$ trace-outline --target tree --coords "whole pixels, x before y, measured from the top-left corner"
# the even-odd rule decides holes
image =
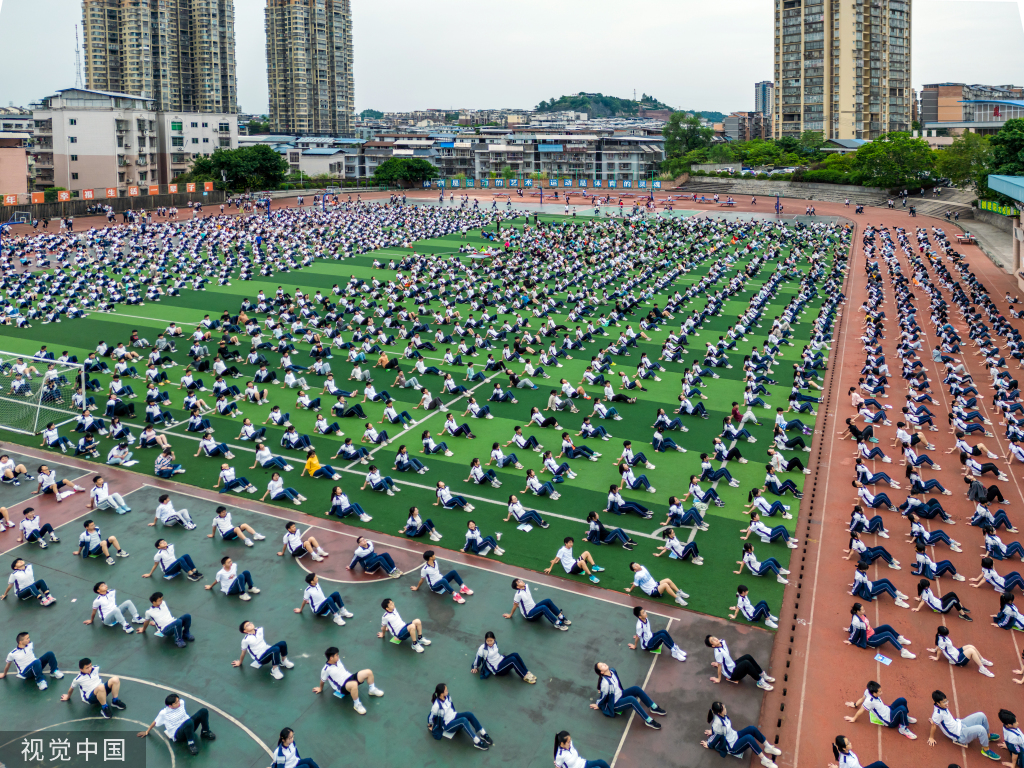
[[[437,169],[429,162],[421,158],[397,157],[391,157],[379,166],[374,173],[374,179],[375,183],[387,186],[408,186],[432,179],[437,176]]]
[[[506,165],[502,168],[500,173],[502,179],[509,180],[515,178],[517,175],[515,171],[511,167]]]
[[[941,176],[949,178],[951,184],[961,189],[977,189],[989,172],[989,165],[993,153],[988,138],[973,132],[966,132],[946,148],[938,151],[936,161],[936,171]]]
[[[918,185],[934,165],[934,155],[927,143],[920,139],[911,138],[910,133],[900,132],[893,132],[882,135],[878,138],[858,148],[852,167],[863,179],[865,184],[890,188]]]
[[[67,190],[63,187],[51,187],[44,190],[44,203],[53,203],[58,201],[58,192]]]
[[[753,167],[772,165],[776,165],[781,161],[783,154],[782,150],[778,144],[771,141],[757,140],[753,140],[747,143],[746,152],[746,163]]]
[[[196,157],[189,172],[179,177],[176,181],[183,182],[214,181],[218,188],[249,189],[273,188],[282,183],[288,173],[289,167],[285,159],[273,149],[266,145],[261,144],[232,150],[228,149],[216,149],[212,155],[204,155]]]
[[[719,143],[711,146],[708,150],[708,157],[711,162],[720,164],[731,162],[735,159],[732,149],[728,144],[723,143]]]
[[[364,120],[371,119],[380,119],[384,117],[384,113],[380,111],[372,109],[364,109],[360,114],[360,118]]]
[[[700,125],[699,114],[688,118],[684,112],[673,112],[665,126],[662,133],[665,138],[665,149],[667,158],[678,157],[691,151],[709,146],[714,135],[713,129]]]
[[[823,135],[821,131],[804,131],[799,140],[799,144],[801,151],[805,154],[812,155],[817,154],[824,143]]]
[[[1003,127],[993,136],[989,140],[991,151],[991,173],[1003,175],[1024,175],[1024,119],[1012,119],[1006,121]]]

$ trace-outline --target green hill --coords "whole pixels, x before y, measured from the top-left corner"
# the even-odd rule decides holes
[[[581,93],[553,98],[548,101],[541,101],[535,109],[539,112],[571,111],[584,112],[593,117],[629,116],[637,114],[640,106],[649,109],[673,109],[652,96],[643,93],[639,101],[604,95],[600,93]]]

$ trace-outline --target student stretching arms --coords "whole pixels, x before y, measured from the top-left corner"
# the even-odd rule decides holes
[[[555,563],[560,562],[566,574],[571,576],[582,573],[586,573],[592,583],[599,583],[599,579],[590,571],[599,572],[604,571],[603,567],[597,565],[589,552],[585,550],[577,559],[573,554],[574,538],[566,537],[563,542],[563,547],[558,550],[555,557],[543,573],[550,574]]]
[[[749,590],[746,586],[741,584],[737,588],[737,605],[730,609],[731,619],[735,620],[741,611],[747,621],[753,623],[764,619],[765,625],[776,630],[778,618],[772,615],[766,601],[762,600],[756,606],[752,604],[748,596]]]
[[[653,598],[658,598],[665,594],[669,595],[681,606],[687,605],[685,598],[690,596],[678,588],[671,579],[656,580],[645,567],[638,563],[632,561],[629,566],[634,575],[633,584],[623,590],[628,594],[638,585],[646,595]]]
[[[544,599],[540,601],[534,601],[529,586],[521,579],[514,579],[511,586],[515,593],[512,610],[508,613],[502,615],[504,619],[512,619],[517,607],[527,621],[534,621],[541,617],[546,618],[557,630],[566,631],[572,622],[568,620],[557,606],[549,599]]]
[[[492,675],[499,676],[507,674],[510,670],[514,670],[525,683],[532,684],[536,683],[537,677],[528,671],[525,664],[518,653],[503,655],[499,651],[494,633],[488,630],[485,635],[484,641],[478,649],[470,672],[474,674],[479,673],[482,680]]]
[[[889,768],[886,764],[881,761],[876,761],[862,767],[857,755],[852,750],[852,745],[850,740],[846,736],[838,735],[832,747],[834,758],[838,763],[830,763],[828,768]]]
[[[776,764],[770,759],[769,755],[781,755],[781,750],[768,743],[763,735],[756,726],[748,726],[737,732],[732,726],[725,705],[717,701],[712,704],[707,716],[707,722],[711,725],[711,729],[705,731],[706,740],[700,742],[704,748],[717,751],[721,756],[732,755],[740,758],[748,747],[760,759],[761,764],[767,768],[777,768]]]
[[[655,730],[661,730],[661,725],[651,715],[666,715],[667,711],[658,706],[640,686],[623,687],[616,670],[603,662],[597,662],[593,668],[598,676],[598,701],[589,705],[591,709],[600,711],[607,716],[613,718],[621,712],[633,711],[644,720],[645,725]],[[650,714],[646,712],[641,704],[649,708]]]
[[[374,674],[371,669],[363,669],[356,673],[349,673],[340,659],[340,652],[338,648],[333,646],[325,650],[326,663],[320,673],[320,684],[312,689],[314,694],[319,694],[326,688],[325,683],[329,684],[335,697],[344,698],[346,693],[351,696],[354,710],[361,715],[366,715],[366,710],[359,697],[359,685],[365,682],[369,684],[368,692],[371,697],[382,697],[385,693],[375,685]]]
[[[788,580],[784,577],[791,572],[787,569],[782,568],[780,563],[773,557],[766,559],[763,563],[758,561],[754,552],[753,544],[748,542],[743,545],[743,553],[741,561],[736,561],[739,566],[739,570],[732,572],[738,575],[742,573],[744,566],[748,568],[753,575],[762,576],[772,572],[776,574],[778,583],[788,584]]]
[[[907,700],[902,697],[896,699],[887,707],[881,699],[881,685],[875,681],[869,681],[861,698],[855,702],[846,702],[847,707],[855,709],[856,713],[852,716],[844,716],[844,720],[851,723],[855,723],[863,711],[867,711],[873,722],[877,721],[884,726],[890,728],[897,727],[900,734],[913,741],[918,737],[909,729],[909,725],[917,722],[916,718],[909,716]]]
[[[988,743],[999,738],[990,732],[987,716],[982,712],[978,712],[961,719],[955,717],[950,713],[948,697],[942,691],[937,690],[932,693],[933,707],[930,732],[927,742],[929,746],[936,746],[935,734],[938,728],[957,745],[961,747],[968,747],[976,738],[981,746],[982,755],[993,760],[998,760],[1000,756],[988,747]]]
[[[726,641],[708,634],[705,639],[705,645],[713,650],[714,656],[712,666],[716,668],[718,673],[716,677],[709,678],[714,683],[720,683],[723,677],[730,682],[737,684],[745,677],[749,676],[755,679],[759,688],[768,691],[774,690],[771,683],[775,682],[775,678],[770,677],[750,655],[746,654],[734,660],[731,655]]]
[[[994,663],[983,658],[977,648],[972,645],[967,645],[957,648],[949,637],[949,628],[940,624],[936,632],[936,647],[926,649],[936,655],[928,657],[934,661],[938,661],[943,655],[951,665],[959,667],[966,666],[969,661],[974,661],[978,666],[980,674],[989,677],[995,676],[988,668]]]
[[[295,743],[293,729],[287,727],[281,730],[276,748],[273,754],[273,765],[269,768],[319,768],[318,764],[311,758],[301,758]]]
[[[647,613],[642,606],[634,606],[633,613],[637,620],[636,630],[632,642],[627,645],[632,650],[639,648],[656,653],[660,652],[660,647],[663,645],[669,649],[672,656],[679,661],[686,661],[687,655],[673,640],[666,630],[653,631],[649,621]]]
[[[608,763],[601,759],[593,760],[588,760],[580,755],[573,745],[569,732],[561,731],[555,736],[554,757],[555,768],[609,768]]]
[[[431,699],[431,707],[427,722],[427,728],[436,740],[442,740],[447,733],[453,736],[464,728],[473,740],[473,746],[486,752],[494,742],[472,712],[456,712],[446,684],[440,682],[436,687]]]
[[[438,594],[452,594],[454,602],[461,604],[465,602],[463,595],[474,595],[473,590],[466,586],[457,571],[453,569],[446,574],[442,575],[433,550],[427,550],[422,557],[425,562],[421,569],[420,578],[416,585],[410,587],[411,591],[417,591],[425,580],[431,592]],[[458,584],[458,590],[452,583]]]

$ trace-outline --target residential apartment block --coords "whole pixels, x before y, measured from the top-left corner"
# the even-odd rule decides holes
[[[775,0],[775,136],[798,137],[804,131],[821,131],[825,139],[873,139],[889,131],[909,131],[911,124],[910,0]]]
[[[75,198],[81,190],[116,188],[123,196],[129,187],[167,184],[187,170],[196,156],[211,154],[217,148],[237,148],[237,115],[231,114],[158,112],[155,100],[126,94],[79,89],[63,89],[33,105],[34,130],[32,151],[36,172],[34,186],[37,191],[56,186],[71,190]]]
[[[775,86],[773,81],[762,81],[754,84],[755,92],[755,106],[754,111],[764,114],[766,117],[771,118],[774,107],[774,90]]]
[[[758,110],[751,112],[741,111],[732,113],[726,116],[723,121],[723,134],[727,139],[735,141],[747,141],[755,139],[769,139],[773,137],[772,117]]]
[[[351,0],[267,0],[265,14],[270,118],[271,130],[277,133],[351,135],[353,129],[354,97]]]
[[[237,99],[233,0],[83,0],[84,61],[87,88],[100,91],[134,94],[154,101],[158,110],[217,113],[237,113]]]
[[[1012,85],[990,85],[955,83],[924,84],[920,94],[920,121],[924,130],[945,129],[950,135],[958,135],[966,130],[984,134],[996,133],[1004,125],[1006,120],[1024,117],[1024,88]]]

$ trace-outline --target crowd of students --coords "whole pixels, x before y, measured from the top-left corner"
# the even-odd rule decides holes
[[[967,583],[961,570],[970,567],[961,557],[957,563],[934,553],[940,545],[959,555],[972,537],[981,550],[979,575],[970,578],[971,587],[991,586],[998,597],[987,598],[994,628],[1024,629],[1024,621],[1014,605],[1013,587],[1023,583],[1016,572],[999,575],[995,563],[1024,553],[1019,542],[1004,543],[996,530],[1017,533],[1002,505],[1006,503],[998,484],[984,485],[985,474],[999,482],[1010,479],[1000,466],[986,459],[1012,462],[1020,450],[1022,405],[1016,380],[1007,368],[1007,358],[1024,359],[1024,342],[940,228],[909,230],[867,226],[863,234],[868,284],[859,331],[866,355],[858,385],[849,391],[856,414],[847,419],[843,432],[856,442],[856,503],[850,516],[848,560],[858,560],[853,576],[848,643],[875,652],[894,651],[906,659],[915,659],[910,640],[890,624],[871,626],[864,604],[891,598],[895,607],[975,620],[964,596],[940,587],[940,576]],[[984,711],[961,717],[950,711],[950,700],[942,690],[933,691],[928,744],[934,746],[939,732],[961,748],[977,743],[984,758],[1001,760],[997,747],[1009,752],[1008,766],[1018,766],[1024,741],[1014,713],[1006,708],[998,711],[1002,733],[993,732]],[[872,722],[895,729],[910,740],[917,739],[907,698],[895,697],[886,705],[879,682],[870,681],[860,699],[846,703],[858,712],[845,719],[854,723],[865,710]],[[993,677],[993,664],[976,645],[956,643],[956,629],[942,623],[936,628],[929,658]],[[945,453],[955,455],[963,469],[963,487],[947,490],[935,479],[923,479],[928,471],[940,469],[931,435],[941,433],[944,414],[952,446]],[[904,592],[890,579],[870,576],[882,563],[900,572],[904,555],[884,542],[868,545],[868,536],[889,539],[892,526],[904,526],[906,555],[915,583]],[[962,493],[973,511],[968,530],[954,540],[942,525],[954,525],[951,503],[940,499]],[[1010,456],[1000,456],[974,436],[993,437],[997,418],[1011,444]],[[859,765],[846,736],[837,737],[833,753],[841,766]],[[902,456],[904,478],[874,471],[881,464],[896,464],[888,450]],[[884,402],[900,381],[907,387],[902,404]],[[907,496],[901,504],[876,488],[880,483]],[[992,387],[992,409],[983,402],[979,386]],[[889,337],[888,354],[882,342]]]
[[[740,533],[793,548],[798,544],[785,527],[763,524],[762,517],[793,517],[783,503],[764,496],[802,495],[788,473],[809,474],[799,455],[813,429],[787,412],[813,413],[846,272],[849,231],[838,225],[661,218],[501,229],[500,213],[404,206],[352,206],[320,211],[282,211],[269,219],[218,223],[216,217],[143,229],[91,231],[73,240],[21,239],[7,246],[22,255],[44,248],[58,260],[55,281],[34,273],[7,275],[9,303],[29,322],[56,310],[45,322],[155,299],[211,283],[266,277],[311,265],[316,258],[343,258],[384,246],[483,227],[485,237],[504,245],[503,258],[477,272],[455,260],[412,253],[389,263],[373,262],[395,276],[367,281],[353,278],[322,293],[260,290],[235,312],[206,318],[190,334],[172,322],[152,343],[136,334],[127,343],[102,344],[85,360],[90,388],[72,394],[82,412],[75,429],[82,434],[77,447],[51,425],[44,433],[44,444],[57,450],[99,455],[98,438],[109,438],[109,463],[130,461],[131,449],[156,448],[155,473],[170,478],[186,469],[176,461],[166,429],[182,418],[160,386],[168,384],[166,371],[183,362],[177,344],[190,343],[185,373],[179,382],[188,432],[200,434],[197,456],[215,457],[222,466],[216,488],[237,493],[260,490],[242,474],[231,449],[255,445],[255,461],[249,469],[273,470],[264,498],[301,505],[307,500],[281,476],[293,468],[267,445],[268,428],[282,430],[281,448],[303,456],[301,473],[338,482],[339,470],[367,465],[364,488],[393,496],[403,489],[381,469],[380,450],[418,423],[372,382],[374,368],[398,370],[393,388],[419,387],[425,411],[448,411],[441,434],[422,433],[423,460],[400,445],[392,471],[428,472],[433,453],[453,455],[456,440],[473,439],[472,418],[490,418],[492,409],[562,367],[560,360],[596,352],[579,384],[562,378],[544,410],[534,408],[527,425],[516,427],[505,452],[494,444],[487,464],[470,459],[467,482],[499,487],[513,471],[522,472],[526,488],[519,492],[558,500],[559,489],[602,455],[582,441],[558,424],[594,402],[575,436],[583,441],[612,439],[606,426],[644,397],[645,383],[675,369],[682,375],[678,410],[657,409],[651,451],[705,451],[683,497],[670,496],[664,543],[653,555],[703,563],[695,540],[682,540],[672,528],[708,529],[703,515],[711,504],[724,504],[715,488],[721,482],[736,486],[728,462],[746,463],[737,441],[755,442],[744,424],[759,423],[753,408],[771,409],[768,387],[784,358],[794,369],[786,407],[777,406],[764,486],[750,490],[750,524]],[[743,357],[743,391],[710,446],[687,446],[685,421],[708,417],[702,391],[756,327],[768,340]],[[620,482],[610,485],[605,512],[652,518],[653,511],[623,493],[656,491],[643,469],[657,468],[628,439],[615,463]],[[150,624],[185,648],[191,637],[191,616],[174,616],[159,592],[143,618],[112,597],[114,623],[141,632]],[[615,671],[601,662],[596,667],[601,691],[598,708],[608,715],[634,710],[654,729],[663,713],[643,692],[622,688]],[[271,645],[251,622],[242,625],[243,654],[278,678],[290,667],[286,642]],[[436,734],[464,728],[485,749],[492,741],[472,716],[459,717],[445,686],[434,693],[429,727]],[[737,736],[721,712],[713,722],[712,748],[738,755],[749,747],[769,766],[772,753],[754,733]],[[732,659],[725,641],[709,638],[720,676],[736,681],[748,675],[769,690],[772,679],[751,658]],[[709,318],[723,315],[726,302],[750,294],[745,311],[687,364],[688,346]],[[482,675],[515,671],[524,681],[534,681],[518,654],[500,655],[493,637],[484,639],[474,666]],[[247,601],[258,592],[252,574],[225,557],[210,588]],[[419,619],[406,623],[386,600],[380,633],[422,652],[429,644]],[[630,563],[632,588],[685,605],[687,596],[672,578],[653,576],[641,562]],[[203,579],[191,558],[160,538],[150,573]],[[525,619],[543,618],[565,632],[570,623],[556,606],[534,601],[522,580],[514,582],[516,608]],[[597,582],[602,569],[588,549],[578,554],[567,536],[551,565]],[[361,537],[348,567],[401,577],[391,556]],[[433,559],[424,565],[420,582],[460,603],[471,593],[455,571],[443,575]],[[651,651],[663,646],[683,662],[687,654],[666,633],[652,632],[645,611],[637,609],[634,647]],[[321,414],[321,399],[309,397],[311,376],[322,376],[333,419],[358,418],[365,426],[360,446]],[[338,593],[327,596],[315,581],[308,582],[303,604],[340,624],[350,615]],[[598,511],[588,513],[586,541],[594,547],[615,542],[630,550],[638,545],[620,528],[606,529]],[[246,405],[272,405],[266,428],[244,418],[235,441],[211,436]],[[251,545],[263,536],[219,509],[212,522],[213,535]],[[486,406],[439,366],[425,366],[424,353],[448,346],[441,366],[466,369],[466,383],[494,387]],[[280,554],[320,560],[329,555],[315,538],[287,530]],[[486,536],[473,519],[466,522],[464,552],[501,555],[500,535]],[[754,622],[776,625],[766,602],[751,601],[748,587],[738,587],[735,612]],[[146,380],[146,428],[133,435],[130,379]],[[794,345],[794,326],[820,301],[810,340],[793,359],[782,348]],[[373,519],[336,484],[329,494],[331,514]],[[153,523],[194,528],[191,514],[162,498]],[[775,557],[760,562],[748,540],[739,571],[785,576]],[[436,483],[435,506],[472,512],[474,506],[440,480]],[[413,506],[403,533],[443,538],[435,523]],[[541,513],[527,508],[514,493],[508,503],[509,518],[547,528]],[[30,572],[15,579],[19,597],[54,600]],[[48,466],[38,474],[40,490],[60,497],[70,491]],[[118,543],[88,531],[83,552],[108,555]],[[627,361],[640,342],[668,329],[656,361],[646,351]],[[334,382],[335,352],[352,364],[350,392]],[[95,491],[96,507],[128,511],[123,499],[106,490]],[[340,450],[323,465],[311,440],[339,439]],[[90,391],[109,375],[107,409],[101,418]],[[272,401],[271,384],[299,392],[295,404]],[[543,449],[540,429],[560,432],[560,451]],[[463,398],[470,421],[460,423],[448,406]],[[441,396],[423,386],[420,377],[439,375]],[[699,266],[705,275],[684,287],[676,281]],[[528,451],[538,452],[539,469],[524,467]],[[309,346],[310,368],[297,362],[300,347]],[[379,423],[363,409],[383,407]],[[267,354],[277,352],[280,381]],[[635,374],[611,367],[636,363]],[[32,362],[51,360],[46,348]]]

